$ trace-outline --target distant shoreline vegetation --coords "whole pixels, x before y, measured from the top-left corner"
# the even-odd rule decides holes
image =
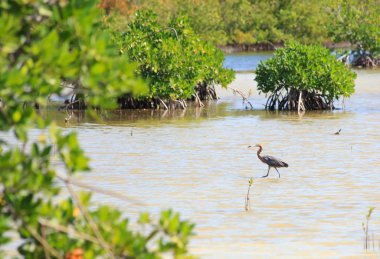
[[[215,0],[204,1],[184,0],[132,0],[127,2],[119,0],[102,0],[101,7],[105,9],[107,14],[119,14],[126,23],[136,10],[145,9],[152,9],[158,16],[157,22],[165,26],[174,17],[185,15],[191,28],[200,38],[217,46],[225,53],[273,50],[277,47],[283,46],[286,42],[295,41],[305,44],[320,44],[331,49],[350,49],[358,53],[366,53],[360,56],[353,54],[348,60],[352,66],[359,66],[374,67],[379,65],[380,47],[380,22],[379,18],[380,6],[376,0],[363,1],[355,0],[286,1],[228,0],[223,1]]]
[[[275,43],[264,43],[240,44],[236,44],[218,45],[218,48],[226,54],[240,53],[249,52],[274,51],[273,52],[278,48],[280,48],[284,47],[285,43],[283,42],[279,42]],[[326,42],[322,44],[323,46],[329,49],[343,49],[347,50],[351,49],[355,49],[355,46],[353,46],[348,42],[332,43],[334,42]]]

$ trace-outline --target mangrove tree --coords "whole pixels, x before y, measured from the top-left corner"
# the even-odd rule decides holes
[[[192,99],[200,103],[205,100],[215,100],[217,97],[214,86],[218,84],[226,87],[234,78],[234,71],[223,68],[224,55],[219,49],[207,42],[200,39],[193,31],[185,17],[181,16],[174,18],[165,26],[160,25],[157,19],[157,15],[148,10],[141,10],[136,12],[132,21],[126,24],[125,28],[113,30],[113,34],[120,51],[126,59],[137,64],[136,74],[146,80],[149,85],[149,93],[135,98],[128,94],[118,99],[122,108],[154,108],[163,107],[167,109],[171,107],[177,107],[186,108],[186,101]]]
[[[273,57],[264,62],[260,63],[256,71],[257,89],[261,92],[269,95],[265,108],[269,110],[322,110],[334,108],[333,101],[342,96],[347,97],[351,95],[354,91],[354,81],[356,74],[345,67],[344,64],[336,60],[334,56],[330,54],[329,50],[321,46],[315,45],[303,45],[296,42],[289,42],[285,47],[276,50]]]

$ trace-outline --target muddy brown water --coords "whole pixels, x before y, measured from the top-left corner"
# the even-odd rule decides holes
[[[190,241],[190,252],[204,258],[260,258],[274,257],[295,258],[380,257],[380,73],[376,71],[358,71],[356,93],[346,101],[344,110],[321,112],[308,112],[304,114],[267,112],[263,110],[265,96],[258,96],[252,73],[239,74],[231,86],[247,91],[251,88],[253,93],[250,99],[256,110],[246,110],[239,97],[227,90],[218,89],[221,98],[218,102],[200,109],[191,108],[186,111],[165,112],[161,111],[127,111],[120,113],[109,112],[103,115],[103,121],[97,122],[87,120],[85,116],[80,118],[74,117],[64,130],[77,130],[82,145],[91,159],[92,173],[79,176],[82,181],[129,196],[141,201],[144,205],[133,204],[100,194],[94,196],[96,203],[111,204],[122,209],[134,221],[140,211],[151,211],[156,217],[161,209],[173,208],[184,217],[196,223],[196,235]],[[259,178],[266,173],[267,167],[257,159],[256,151],[246,147],[260,142],[264,148],[263,153],[275,156],[287,162],[290,167],[279,169],[281,178],[272,170],[268,178]],[[361,226],[369,207],[375,207],[370,223],[370,233],[376,238],[375,251],[363,249],[363,231]],[[244,211],[244,200],[250,176],[255,178],[251,191],[251,210]],[[340,136],[333,134],[341,128]]]

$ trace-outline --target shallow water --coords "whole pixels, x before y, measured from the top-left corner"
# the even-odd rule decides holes
[[[247,52],[239,53],[229,54],[225,56],[224,67],[228,68],[233,69],[236,71],[250,71],[255,70],[262,60],[263,62],[273,56],[273,52],[271,51],[265,51],[267,52],[263,52],[245,53]]]
[[[380,257],[380,177],[379,173],[380,159],[380,72],[358,71],[356,93],[345,104],[347,109],[333,112],[309,112],[300,117],[297,113],[273,113],[260,110],[246,110],[239,97],[226,90],[218,90],[222,100],[203,109],[190,109],[185,112],[142,111],[104,114],[104,122],[72,122],[68,130],[77,129],[82,144],[90,158],[93,172],[81,178],[95,185],[128,195],[142,201],[145,206],[130,204],[108,196],[97,195],[96,200],[101,203],[110,203],[123,209],[134,219],[139,211],[150,211],[157,214],[160,209],[171,207],[196,223],[196,235],[191,242],[191,252],[205,258],[300,257]],[[258,160],[255,151],[247,148],[249,144],[261,143],[264,147],[263,153],[273,155],[287,162],[290,168],[280,168],[281,178],[273,170],[267,178],[259,178],[266,173],[267,167]],[[262,108],[266,98],[257,95],[252,73],[238,74],[233,86],[246,91],[253,89],[251,100],[255,108]],[[370,232],[376,237],[375,251],[364,252],[362,224],[370,206],[376,207],[370,222]],[[248,185],[248,178],[255,177],[251,193],[251,211],[244,211],[244,200]],[[341,135],[332,134],[341,128]]]
[[[380,257],[380,177],[379,173],[380,159],[380,73],[376,71],[358,71],[356,93],[345,104],[345,110],[321,112],[308,112],[302,116],[295,113],[266,112],[262,109],[266,97],[257,95],[253,73],[239,74],[231,86],[253,94],[250,99],[256,110],[246,110],[239,97],[228,90],[218,89],[221,100],[201,109],[190,108],[186,111],[165,112],[161,111],[136,111],[110,112],[102,114],[103,120],[98,122],[88,120],[83,114],[75,117],[65,129],[78,131],[81,143],[91,159],[92,173],[82,175],[81,180],[137,199],[145,205],[130,204],[113,197],[96,194],[94,199],[99,203],[108,203],[121,208],[134,220],[140,211],[149,211],[156,215],[163,208],[173,208],[183,216],[196,223],[196,235],[191,239],[190,248],[192,253],[205,258],[299,257],[303,258]],[[264,147],[263,153],[273,155],[287,162],[290,168],[280,168],[281,178],[273,170],[267,178],[259,178],[266,173],[267,167],[257,159],[256,152],[246,146],[260,142]],[[362,225],[368,210],[371,206],[376,207],[370,222],[370,233],[376,237],[375,251],[364,251]],[[255,178],[251,191],[251,210],[245,212],[244,201],[250,176]],[[49,111],[49,115],[63,122],[64,114]],[[333,135],[338,129],[342,129],[341,135]]]

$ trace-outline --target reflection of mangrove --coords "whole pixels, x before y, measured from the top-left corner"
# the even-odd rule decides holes
[[[197,119],[221,118],[227,116],[241,117],[254,116],[261,120],[276,120],[280,118],[287,119],[299,119],[300,117],[297,111],[278,111],[256,110],[230,109],[231,104],[227,102],[206,101],[203,107],[199,107],[195,102],[188,102],[188,106],[186,110],[178,109],[174,110],[140,109],[128,109],[124,110],[120,109],[110,110],[96,110],[96,114],[98,115],[98,120],[88,115],[88,110],[69,110],[70,122],[73,123],[81,123],[85,122],[96,123],[119,123],[123,124],[133,122],[152,120],[186,120],[191,121]],[[343,112],[339,111],[337,112],[318,110],[320,111],[310,111],[304,114],[303,118],[313,117],[317,117],[333,119],[340,119],[353,116],[355,114],[347,111]],[[41,115],[46,117],[53,118],[59,122],[63,122],[67,117],[67,113],[63,110],[57,111],[56,107],[53,102],[52,106],[40,109]]]
[[[203,102],[204,106],[200,108],[197,103],[191,101],[187,103],[187,109],[171,109],[167,110],[163,109],[132,109],[96,110],[97,118],[88,115],[88,110],[80,110],[70,109],[66,111],[65,109],[56,110],[55,106],[49,107],[46,109],[41,109],[42,115],[57,119],[57,121],[66,121],[68,117],[70,122],[81,123],[85,122],[98,123],[132,122],[148,120],[190,120],[206,118],[214,118],[220,116],[226,116],[228,104],[224,103],[218,103],[214,101],[207,101]]]

